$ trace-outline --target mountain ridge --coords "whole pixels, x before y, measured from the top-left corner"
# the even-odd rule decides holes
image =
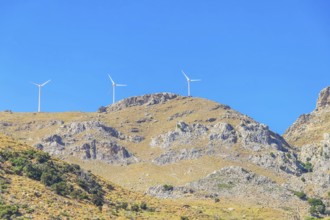
[[[322,184],[327,184],[326,177],[320,177],[327,169],[321,169],[327,162],[318,163],[316,157],[311,157],[311,161],[308,160],[310,153],[299,146],[289,138],[285,139],[264,125],[247,116],[236,111],[225,105],[201,98],[184,97],[169,93],[160,93],[128,98],[112,105],[100,108],[96,113],[43,113],[39,114],[19,113],[1,113],[0,132],[32,145],[68,162],[73,162],[125,188],[154,196],[170,198],[175,194],[175,200],[184,200],[190,203],[203,200],[212,201],[220,199],[229,201],[233,204],[242,204],[246,207],[254,207],[259,205],[292,217],[306,215],[309,209],[308,204],[297,197],[294,193],[303,191],[311,198],[316,196],[326,200],[326,190]],[[269,196],[261,197],[252,194],[259,192]],[[174,187],[170,191],[164,190],[165,185]],[[282,197],[287,198],[287,203],[280,202]],[[309,167],[310,162],[314,165],[312,173]],[[239,192],[236,200],[230,197]],[[298,206],[300,211],[294,210],[292,206]],[[323,112],[325,108],[319,108],[318,112]],[[321,107],[327,104],[323,101]],[[226,175],[228,181],[223,180]]]

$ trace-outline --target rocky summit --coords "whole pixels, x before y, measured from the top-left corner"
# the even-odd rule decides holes
[[[67,162],[73,162],[105,179],[137,193],[145,193],[153,197],[185,202],[185,207],[196,206],[209,213],[206,219],[223,216],[227,218],[254,219],[259,217],[269,219],[301,219],[309,215],[322,216],[326,214],[330,188],[329,176],[330,134],[329,87],[320,93],[316,110],[312,113],[303,115],[287,130],[284,137],[270,130],[268,126],[258,122],[248,116],[238,112],[228,106],[204,99],[189,97],[168,93],[160,93],[128,98],[109,106],[100,108],[96,113],[12,113],[6,112],[0,113],[0,132]]]
[[[328,87],[324,89],[320,92],[319,97],[317,101],[317,105],[316,109],[319,110],[323,109],[328,108],[330,107],[330,87]]]

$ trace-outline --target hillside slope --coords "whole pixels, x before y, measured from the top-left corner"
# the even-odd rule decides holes
[[[325,199],[329,199],[330,185],[330,164],[329,160],[330,156],[330,87],[327,87],[320,92],[317,102],[316,109],[310,113],[301,115],[291,127],[287,129],[284,135],[285,139],[292,145],[297,147],[297,152],[299,159],[305,163],[309,168],[311,172],[305,173],[302,177],[305,183],[297,182],[294,185],[300,187],[300,189],[311,195]]]
[[[209,219],[211,216],[191,207],[184,207],[179,203],[162,201],[137,193],[126,190],[116,185],[103,180],[89,172],[82,170],[79,166],[66,163],[52,158],[47,154],[20,143],[10,138],[0,135],[0,219],[133,219],[137,218],[140,219],[180,219],[181,216],[186,216],[192,219]]]
[[[200,98],[184,97],[167,93],[161,93],[129,98],[107,107],[100,108],[98,113],[0,113],[0,131],[45,151],[64,160],[75,163],[117,184],[133,191],[146,192],[153,196],[189,202],[190,206],[206,202],[208,207],[214,207],[214,200],[221,199],[219,205],[225,209],[235,207],[236,213],[243,213],[253,207],[259,210],[259,215],[270,213],[267,217],[284,216],[304,216],[308,211],[308,204],[294,195],[294,191],[299,190],[300,185],[290,184],[300,180],[300,176],[306,172],[302,163],[297,156],[296,149],[289,144],[279,135],[273,132],[266,126],[224,105]],[[170,186],[170,191],[163,189],[165,185]]]

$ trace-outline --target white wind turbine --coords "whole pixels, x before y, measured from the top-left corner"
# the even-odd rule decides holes
[[[182,72],[186,79],[188,84],[188,96],[190,96],[190,82],[202,81],[199,79],[191,79],[187,76],[183,70],[182,71]]]
[[[50,80],[46,81],[46,82],[42,84],[32,83],[37,86],[38,86],[39,91],[38,100],[38,112],[42,111],[41,110],[41,88],[51,81],[52,80]]]
[[[113,80],[109,74],[108,75],[112,83],[113,95],[113,105],[115,102],[115,87],[118,86],[128,86],[124,84],[116,84]]]

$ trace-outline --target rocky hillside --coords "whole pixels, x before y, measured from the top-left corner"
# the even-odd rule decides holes
[[[312,112],[308,114],[304,114],[299,117],[290,128],[289,127],[283,136],[292,144],[297,146],[301,146],[307,144],[319,143],[324,140],[328,140],[330,132],[330,87],[327,87],[320,92],[317,102],[316,109]]]
[[[90,172],[80,168],[79,165],[69,164],[59,160],[51,158],[48,154],[25,145],[6,137],[0,135],[0,219],[119,219],[165,219],[185,217],[193,219],[210,219],[210,215],[201,213],[200,211],[190,207],[183,207],[179,204],[160,201],[147,196],[125,190],[119,186],[101,179]]]
[[[299,186],[300,190],[317,197],[326,199],[329,198],[330,193],[330,164],[329,160],[330,156],[330,87],[327,87],[320,92],[317,102],[316,109],[310,113],[301,115],[293,125],[285,132],[284,136],[289,143],[297,147],[297,152],[299,160],[303,162],[309,171],[300,177],[304,182],[295,182],[295,186]]]
[[[304,158],[293,141],[287,142],[284,138],[270,130],[267,126],[259,123],[251,118],[236,111],[227,106],[204,99],[187,97],[166,93],[161,93],[129,98],[107,107],[101,107],[97,113],[42,113],[38,114],[26,113],[0,113],[0,131],[66,161],[75,163],[115,183],[133,191],[146,192],[153,196],[184,201],[191,205],[197,201],[199,206],[207,207],[220,206],[224,211],[219,211],[214,214],[235,213],[239,219],[249,210],[258,209],[261,215],[270,219],[302,217],[308,214],[310,206],[307,201],[301,200],[296,194],[309,188],[313,190],[306,192],[308,197],[320,196],[326,202],[324,194],[327,190],[322,184],[314,183],[308,176],[310,172],[309,162],[312,158]],[[227,210],[234,208],[235,212]]]

